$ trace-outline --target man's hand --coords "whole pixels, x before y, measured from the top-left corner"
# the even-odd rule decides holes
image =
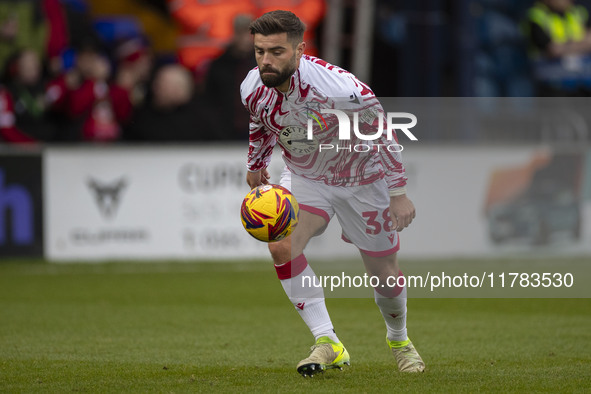
[[[405,194],[397,196],[390,197],[390,212],[393,225],[393,229],[400,232],[405,228],[408,227],[416,215],[415,207],[411,200]]]
[[[252,190],[256,187],[264,184],[265,185],[269,184],[270,175],[267,169],[257,171],[253,172],[247,171],[246,181]]]
[[[586,33],[583,39],[579,41],[570,41],[563,43],[550,43],[546,50],[546,54],[551,57],[558,58],[571,55],[581,55],[583,56],[591,54],[591,29],[586,32]]]

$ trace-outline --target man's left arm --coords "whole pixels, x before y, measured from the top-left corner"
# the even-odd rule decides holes
[[[396,195],[390,197],[390,213],[393,224],[393,228],[397,231],[401,231],[410,225],[416,215],[416,211],[413,203],[407,196],[405,192],[402,194]]]
[[[392,140],[387,140],[386,115],[383,109],[379,103],[376,103],[374,108],[384,114],[383,121],[383,127],[384,133],[378,138],[376,142],[380,148],[378,152],[385,172],[385,178],[388,188],[390,196],[390,213],[394,229],[400,231],[409,226],[416,215],[416,211],[413,202],[407,197],[406,190],[407,179],[401,153],[402,147],[399,142],[394,129],[392,133]],[[378,127],[379,117],[376,117],[371,128],[374,130]]]

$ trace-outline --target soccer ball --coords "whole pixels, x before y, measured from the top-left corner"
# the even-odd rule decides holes
[[[265,242],[275,242],[285,238],[291,233],[298,221],[299,207],[295,198],[286,188],[276,185],[262,185],[250,191],[243,200],[241,207],[241,220],[244,227],[249,234],[258,240]]]

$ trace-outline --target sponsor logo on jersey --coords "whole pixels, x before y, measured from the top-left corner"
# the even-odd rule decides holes
[[[279,135],[279,141],[282,147],[292,155],[298,157],[305,156],[313,153],[318,149],[319,143],[317,137],[308,138],[306,129],[300,126],[292,125],[282,129]]]

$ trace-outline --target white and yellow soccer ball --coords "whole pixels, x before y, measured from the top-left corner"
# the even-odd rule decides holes
[[[262,185],[251,190],[244,199],[241,206],[241,220],[244,227],[249,234],[258,240],[265,242],[276,242],[290,235],[298,221],[299,209],[298,203],[290,191],[285,188],[278,185]]]

